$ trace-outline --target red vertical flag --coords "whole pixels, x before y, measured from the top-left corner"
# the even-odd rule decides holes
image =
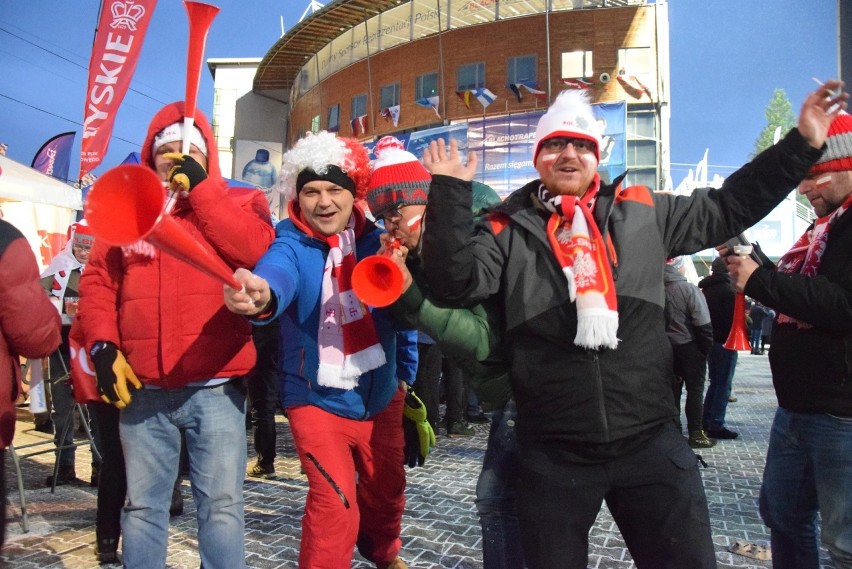
[[[132,79],[147,28],[156,5],[156,0],[103,0],[100,18],[90,61],[87,93],[85,105],[79,178],[101,163],[106,153],[117,112]]]

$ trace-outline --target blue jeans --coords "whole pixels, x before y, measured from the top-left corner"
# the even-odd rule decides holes
[[[749,332],[749,341],[751,345],[751,353],[758,353],[761,351],[762,331],[762,326],[755,328],[751,328]]]
[[[230,382],[213,388],[145,389],[134,392],[131,404],[121,411],[120,432],[127,472],[127,502],[122,515],[124,565],[126,569],[163,568],[166,564],[170,504],[173,486],[178,475],[181,435],[184,431],[189,458],[192,492],[197,508],[198,541],[201,564],[206,569],[239,569],[245,567],[243,482],[247,456],[245,420],[245,392],[238,382]]]
[[[476,493],[476,504],[482,530],[483,560],[485,569],[520,569],[525,567],[520,539],[520,534],[516,501],[517,496],[518,462],[515,429],[517,410],[515,400],[509,400],[503,409],[493,411],[491,415],[491,426],[482,468],[477,484]]]
[[[725,349],[723,344],[714,342],[708,357],[708,387],[704,398],[703,425],[706,430],[718,430],[724,427],[727,406],[732,387],[732,382],[738,358],[738,351]]]
[[[760,498],[760,512],[765,524],[770,528],[773,564],[774,569],[816,569],[820,567],[817,540],[817,511],[821,515],[822,539],[837,569],[852,569],[852,418],[841,418],[826,414],[801,414],[778,408],[771,429],[766,464]]]

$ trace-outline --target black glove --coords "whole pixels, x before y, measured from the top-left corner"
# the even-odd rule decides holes
[[[101,341],[95,343],[90,351],[90,356],[95,366],[96,377],[99,390],[103,401],[120,409],[126,407],[131,401],[130,389],[140,389],[142,385],[122,353],[118,349],[116,345],[110,342]]]
[[[193,158],[189,155],[185,155],[177,153],[165,153],[162,158],[174,161],[174,165],[169,171],[168,176],[172,190],[182,190],[188,192],[190,191],[207,178],[207,173],[203,167]]]
[[[405,438],[404,461],[409,467],[422,466],[436,442],[435,435],[431,425],[427,420],[427,415],[425,407],[422,402],[416,395],[413,390],[409,390],[405,396],[403,422]]]

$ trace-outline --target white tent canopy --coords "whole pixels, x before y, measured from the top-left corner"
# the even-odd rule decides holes
[[[32,203],[49,205],[78,210],[82,210],[82,194],[80,190],[13,160],[5,156],[0,156],[0,201],[23,201]]]
[[[53,257],[61,251],[67,240],[68,226],[76,220],[77,210],[82,210],[82,191],[4,156],[0,156],[0,215],[19,229],[29,242],[41,271],[45,268]]]

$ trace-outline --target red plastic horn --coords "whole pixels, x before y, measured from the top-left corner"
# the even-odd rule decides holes
[[[734,309],[732,326],[727,339],[723,345],[725,349],[739,351],[750,350],[751,346],[748,337],[748,333],[746,329],[745,308],[745,297],[744,293],[738,292],[735,297]]]
[[[399,268],[389,257],[399,246],[397,241],[392,241],[391,246],[385,254],[368,256],[359,262],[353,270],[351,284],[356,297],[367,305],[374,307],[385,307],[396,301],[403,292],[403,275]]]
[[[235,289],[241,289],[242,285],[233,276],[233,272],[221,258],[196,240],[170,216],[164,212],[165,194],[163,184],[154,171],[141,165],[122,165],[109,170],[96,181],[87,197],[84,210],[88,224],[96,238],[111,246],[125,246],[140,240],[144,240]]]
[[[187,62],[187,76],[185,98],[184,138],[182,144],[182,154],[189,154],[190,139],[189,134],[194,123],[197,97],[206,42],[208,32],[214,18],[220,11],[218,7],[198,2],[183,1],[189,18],[189,38]]]

